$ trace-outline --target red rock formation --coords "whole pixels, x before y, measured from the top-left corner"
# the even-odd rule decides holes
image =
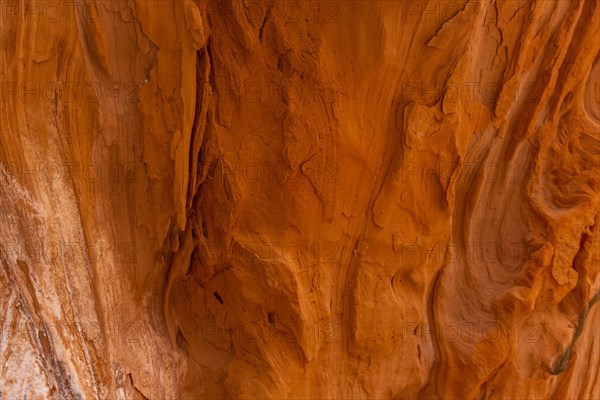
[[[0,159],[0,393],[2,398],[189,398],[600,399],[599,275],[600,87],[600,5],[594,0],[546,1],[258,1],[76,0],[72,2],[9,0],[1,3],[0,72],[2,85]]]

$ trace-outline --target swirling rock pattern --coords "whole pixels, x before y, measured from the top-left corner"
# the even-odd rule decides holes
[[[373,1],[134,0],[2,1],[0,36],[0,70],[2,85],[0,159],[0,398],[187,398],[600,399],[599,275],[600,147],[600,6],[595,0]]]

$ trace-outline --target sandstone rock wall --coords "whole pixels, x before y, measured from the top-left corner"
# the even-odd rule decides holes
[[[1,2],[0,59],[2,90],[0,117],[0,398],[207,398],[600,399],[599,275],[600,147],[600,6],[593,0],[402,1],[108,0],[10,0]]]

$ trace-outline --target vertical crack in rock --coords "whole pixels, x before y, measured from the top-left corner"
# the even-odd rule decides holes
[[[557,359],[554,366],[550,370],[551,375],[558,375],[564,372],[568,368],[574,345],[577,340],[581,334],[588,315],[593,306],[600,300],[600,292],[594,295],[590,301],[586,306],[583,312],[578,319],[577,325],[574,332],[573,337],[567,347],[563,354]]]

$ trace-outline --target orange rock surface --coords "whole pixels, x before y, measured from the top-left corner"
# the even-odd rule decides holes
[[[600,399],[600,268],[600,4],[593,0],[374,1],[8,0],[0,4],[0,106],[0,398],[165,399],[251,398],[264,399]]]

